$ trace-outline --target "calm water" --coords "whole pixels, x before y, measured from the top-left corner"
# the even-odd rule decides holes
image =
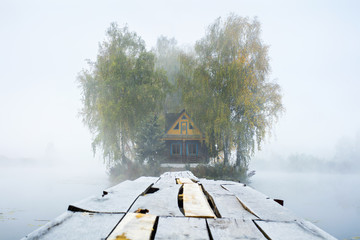
[[[4,240],[19,239],[66,211],[69,204],[73,203],[89,196],[99,194],[110,185],[105,174],[103,169],[90,169],[63,167],[38,167],[26,168],[4,167],[0,167],[0,240]]]
[[[111,185],[108,181],[103,169],[86,170],[80,167],[76,168],[55,167],[31,168],[0,167],[0,240],[19,239],[66,211],[68,205],[89,196],[98,194]],[[285,206],[301,217],[310,221],[339,239],[349,239],[360,236],[360,175],[313,174],[274,172],[258,172],[252,179],[252,186],[256,189],[271,197],[285,200]]]
[[[283,199],[285,201],[284,206],[291,210],[298,216],[310,221],[335,237],[339,239],[359,239],[360,235],[360,174],[346,174],[296,173],[272,172],[265,172],[257,171],[256,175],[252,178],[251,186],[269,196],[273,198]]]

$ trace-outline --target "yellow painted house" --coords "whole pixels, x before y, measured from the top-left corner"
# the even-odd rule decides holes
[[[205,144],[205,139],[202,132],[200,130],[194,123],[186,112],[185,109],[179,113],[170,113],[166,114],[166,129],[165,133],[164,138],[166,145],[166,157],[168,162],[183,163],[195,163],[202,162],[206,161],[207,157],[207,150]]]

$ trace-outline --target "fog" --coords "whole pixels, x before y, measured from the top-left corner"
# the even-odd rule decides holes
[[[313,223],[330,234],[339,239],[354,239],[359,236],[360,196],[358,189],[360,182],[359,174],[354,174],[320,173],[305,173],[277,171],[268,171],[258,170],[256,175],[252,179],[251,186],[269,196],[273,198],[284,200],[284,206],[289,209],[297,215]]]
[[[250,185],[256,189],[272,197],[285,200],[284,206],[290,209],[299,216],[313,223],[339,239],[353,239],[359,236],[360,204],[360,192],[357,187],[360,183],[360,132],[356,132],[354,137],[344,137],[338,140],[331,152],[331,154],[317,155],[313,153],[307,153],[300,149],[292,154],[287,155],[280,152],[277,153],[268,149],[257,153],[255,158],[251,162],[250,169],[256,170],[256,174],[251,180]]]
[[[29,159],[25,159],[23,163],[20,159],[18,163],[23,166],[14,164],[7,166],[2,165],[0,168],[0,187],[1,191],[0,204],[0,239],[20,239],[28,234],[66,211],[68,206],[73,203],[93,195],[98,195],[112,184],[108,181],[108,177],[104,171],[99,171],[94,168],[90,168],[86,166],[82,167],[78,165],[52,165],[24,164]]]
[[[359,227],[351,223],[360,221],[360,191],[355,187],[359,184],[360,140],[359,82],[358,70],[360,66],[360,1],[355,1],[249,1],[162,1],[63,1],[59,2],[38,0],[33,1],[3,0],[0,4],[0,184],[0,231],[2,235],[9,226],[21,228],[24,235],[37,227],[29,227],[37,217],[36,212],[52,212],[44,220],[52,219],[66,209],[68,203],[99,192],[109,184],[101,158],[92,156],[91,143],[92,137],[77,115],[81,106],[80,93],[75,77],[86,65],[85,59],[95,60],[99,43],[104,39],[105,31],[114,20],[121,26],[126,24],[144,39],[150,50],[160,35],[174,37],[181,46],[191,46],[205,34],[206,28],[219,16],[226,17],[231,11],[241,16],[257,17],[262,25],[262,39],[270,48],[272,72],[270,78],[276,80],[282,88],[285,111],[261,150],[257,152],[251,163],[251,169],[257,170],[252,183],[257,189],[275,198],[283,198],[289,208],[304,218],[308,217],[318,225],[338,238],[349,238],[360,234]],[[10,208],[24,211],[13,221],[8,213]],[[298,196],[305,189],[312,189],[308,196]],[[23,236],[7,233],[12,239]],[[48,202],[56,204],[53,212]]]
[[[273,152],[268,148],[258,152],[251,162],[251,167],[255,169],[294,172],[312,172],[325,173],[360,174],[360,132],[358,131],[354,137],[343,138],[339,139],[335,146],[331,151],[332,155],[330,153],[322,155],[318,155],[305,152],[300,149],[296,152],[289,155],[284,154],[280,152]]]

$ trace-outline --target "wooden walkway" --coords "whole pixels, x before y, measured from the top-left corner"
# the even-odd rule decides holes
[[[158,177],[142,177],[132,181],[125,181],[111,188],[104,190],[102,194],[90,197],[69,206],[68,211],[47,224],[28,235],[22,240],[37,239],[88,239],[107,239],[111,240],[120,239],[247,239],[297,240],[302,239],[307,240],[336,239],[330,235],[309,222],[297,217],[290,211],[265,195],[243,184],[229,181],[216,181],[196,178],[189,170],[181,172],[168,172]]]

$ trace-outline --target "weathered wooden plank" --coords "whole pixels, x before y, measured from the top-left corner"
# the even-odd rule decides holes
[[[129,184],[133,183],[131,182],[140,183],[145,183],[145,185],[150,185],[156,182],[159,178],[160,177],[144,177],[142,176],[133,181],[127,180],[124,181],[119,184],[118,184],[103,191],[105,194],[110,193],[123,192],[124,190],[124,185]]]
[[[202,186],[191,180],[196,179],[191,172],[164,173],[161,178],[142,177],[134,181],[126,181],[105,191],[102,197],[92,197],[70,206],[73,211],[86,211],[84,212],[68,212],[22,239],[102,239],[110,234],[109,239],[148,239],[155,233],[153,229],[158,215],[159,217],[155,239],[210,239],[239,239],[290,239],[324,239],[333,240],[334,238],[309,222],[296,218],[291,212],[263,194],[251,188],[239,183],[226,181],[217,181],[201,179]],[[209,196],[223,218],[215,218],[215,214],[209,204],[206,196]],[[183,187],[182,199],[182,208],[187,217],[183,217],[178,205],[178,195],[181,187]],[[149,210],[149,214],[133,213],[139,208]],[[177,177],[180,184],[176,184]]]
[[[150,239],[153,229],[154,224],[157,216],[151,214],[131,213],[127,213],[125,216],[116,227],[107,239],[109,240],[126,239],[137,240]]]
[[[200,185],[193,183],[195,184],[184,184],[183,187],[183,207],[185,216],[190,217],[208,217],[212,218],[216,217],[207,200],[202,190]]]
[[[336,238],[331,235],[318,227],[312,223],[303,219],[301,219],[298,223],[303,226],[310,230],[312,232],[316,232],[325,238],[325,239],[330,240],[335,240]]]
[[[215,194],[223,196],[236,196],[233,193],[223,188],[220,184],[206,183],[201,182],[201,184],[204,188],[204,190],[210,194]]]
[[[216,184],[215,181],[201,181],[205,191],[210,195],[218,211],[222,217],[230,218],[247,219],[249,220],[254,219],[258,219],[257,217],[248,211],[242,206],[240,202],[234,194],[224,189],[220,184]]]
[[[157,182],[154,184],[165,185],[163,184],[170,185],[176,184],[176,178],[171,172],[167,172],[163,174],[159,177],[159,178]]]
[[[224,185],[224,184],[229,185],[241,184],[242,183],[232,181],[222,180],[214,180],[201,178],[200,180],[199,178],[199,183],[204,184],[209,184]]]
[[[150,178],[149,179],[140,181],[125,181],[107,190],[107,194],[102,196],[92,196],[69,206],[69,210],[76,211],[100,212],[105,213],[125,213],[130,207],[137,197],[150,187],[154,179]]]
[[[166,184],[164,183],[171,184],[176,183],[176,178],[187,178],[192,179],[196,181],[198,181],[198,178],[191,173],[193,172],[187,171],[181,171],[179,172],[167,172],[161,175],[159,179],[156,183],[159,184]]]
[[[179,208],[178,203],[178,195],[181,185],[176,185],[175,182],[172,186],[162,185],[157,185],[153,186],[160,189],[154,193],[150,193],[139,197],[135,202],[129,212],[135,212],[138,208],[144,209],[148,209],[150,214],[161,216],[183,216],[183,215]]]
[[[235,196],[231,196],[225,195],[226,196],[218,195],[212,195],[215,205],[219,212],[221,216],[221,217],[232,218],[245,219],[247,220],[258,219],[257,217],[245,209],[244,208],[239,201]]]
[[[28,235],[28,236],[21,240],[54,240],[52,239],[63,240],[92,239],[97,240],[106,238],[119,221],[123,216],[125,214],[112,214],[90,213],[74,212],[68,211],[61,215],[49,223]]]
[[[247,210],[255,215],[259,218],[263,220],[288,221],[292,221],[298,219],[291,211],[275,202],[274,200],[259,192],[249,187],[242,184],[236,184],[232,185],[221,185],[226,189],[235,194],[235,195]]]
[[[151,182],[155,183],[159,178],[160,177],[151,177],[147,176],[144,176],[140,177],[134,180],[136,182]]]
[[[194,184],[194,180],[193,182],[190,178],[176,178],[177,185],[178,184]]]
[[[183,177],[189,178],[195,180],[195,181],[199,181],[199,179],[190,171],[184,171],[183,173]]]
[[[279,222],[277,221],[263,221],[259,220],[255,222],[270,239],[283,240],[304,240],[302,239],[311,240],[335,240],[335,238],[313,225],[302,221]]]
[[[197,218],[175,217],[160,217],[159,220],[156,233],[154,238],[159,240],[166,239],[172,239],[183,240],[194,239],[198,240],[203,239],[209,239],[208,233],[206,225],[205,219]]]
[[[212,236],[214,240],[221,239],[233,239],[250,240],[248,239],[257,240],[266,240],[266,239],[256,226],[251,220],[235,219],[217,218],[219,219],[207,219],[208,225]]]

